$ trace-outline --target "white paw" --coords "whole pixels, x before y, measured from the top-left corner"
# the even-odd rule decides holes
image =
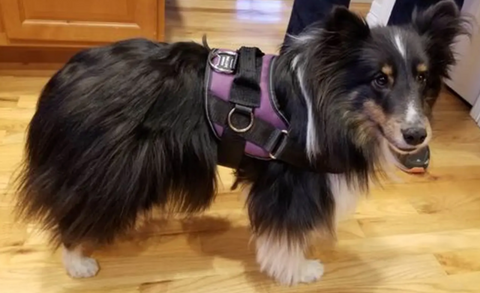
[[[322,263],[318,260],[305,260],[305,261],[302,265],[300,271],[300,279],[299,277],[300,282],[305,283],[310,283],[316,281],[320,279],[324,273],[324,267]]]
[[[88,257],[83,257],[79,258],[72,259],[68,262],[65,263],[65,267],[68,274],[73,278],[89,278],[94,276],[98,273],[99,269],[98,263],[95,259]]]

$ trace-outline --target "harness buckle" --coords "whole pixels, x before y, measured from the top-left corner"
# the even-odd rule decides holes
[[[230,128],[236,132],[238,133],[242,133],[246,132],[252,128],[254,123],[254,114],[251,108],[246,107],[239,105],[235,105],[230,111],[228,115],[227,121]],[[232,117],[234,113],[235,113],[238,112],[242,114],[248,114],[250,120],[247,126],[242,128],[235,127],[232,122]]]
[[[218,72],[230,74],[234,73],[237,64],[238,58],[238,54],[234,51],[213,49],[210,53],[208,59],[209,64],[214,70]],[[215,58],[217,59],[215,63]]]
[[[286,139],[288,136],[288,131],[286,130],[281,130],[281,132],[273,147],[271,152],[269,152],[269,157],[272,159],[276,160],[279,152],[281,152],[284,148],[286,143]]]

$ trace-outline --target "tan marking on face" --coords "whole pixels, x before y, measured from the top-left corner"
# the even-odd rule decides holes
[[[389,65],[384,65],[382,68],[382,72],[387,75],[393,75],[393,70],[391,66]]]
[[[417,65],[417,71],[420,73],[426,72],[428,69],[427,65],[423,63],[421,63]]]
[[[372,137],[375,137],[376,129],[376,124],[370,120],[364,115],[359,114],[351,118],[349,122],[356,128],[355,136],[354,141],[357,146],[361,147],[367,144],[372,140]]]
[[[379,105],[371,100],[364,103],[364,108],[366,112],[370,119],[376,123],[377,125],[381,127],[385,137],[393,138],[401,133],[401,122],[393,116],[387,115]]]
[[[374,121],[380,125],[384,124],[388,120],[387,116],[381,107],[373,101],[369,100],[364,103],[364,108],[366,112],[370,119]]]
[[[383,124],[386,120],[386,116],[381,107],[376,104],[372,101],[368,101],[364,103],[364,113],[351,116],[348,123],[357,129],[355,137],[355,144],[358,146],[362,146],[368,144],[377,133],[377,125]]]
[[[389,65],[387,64],[382,67],[382,71],[388,78],[390,83],[393,84],[394,80],[393,73],[393,68]]]

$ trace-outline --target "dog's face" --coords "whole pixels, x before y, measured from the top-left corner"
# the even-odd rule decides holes
[[[345,131],[358,147],[365,148],[374,138],[387,141],[395,149],[400,152],[413,152],[428,144],[432,134],[429,120],[431,108],[440,92],[443,78],[448,76],[449,65],[454,65],[453,44],[457,36],[464,33],[463,22],[458,9],[453,1],[445,0],[420,13],[414,13],[412,23],[403,27],[370,27],[361,18],[344,8],[336,8],[325,23],[319,43],[308,53],[309,60],[305,64],[308,85],[317,84],[312,86],[313,95],[317,98],[316,103],[319,119],[329,119],[329,125],[342,124],[343,130],[339,127],[339,131],[334,134]]]
[[[452,1],[444,1],[419,14],[415,14],[411,25],[404,27],[371,27],[361,43],[357,52],[355,65],[348,69],[360,74],[356,79],[358,83],[352,83],[353,98],[356,100],[355,109],[377,127],[379,136],[385,138],[392,147],[400,152],[413,152],[427,145],[432,136],[431,126],[429,120],[431,109],[440,92],[442,79],[448,75],[448,66],[454,63],[453,55],[451,46],[456,36],[461,32],[458,9]]]
[[[411,152],[421,147],[426,146],[431,138],[431,129],[429,120],[430,104],[436,99],[441,83],[441,77],[439,73],[430,71],[431,62],[421,36],[410,30],[398,28],[383,28],[372,28],[369,39],[365,43],[359,54],[358,65],[353,70],[364,73],[358,80],[358,84],[353,89],[357,94],[353,96],[356,100],[355,109],[366,117],[379,130],[378,134],[384,137],[393,148],[400,152]]]

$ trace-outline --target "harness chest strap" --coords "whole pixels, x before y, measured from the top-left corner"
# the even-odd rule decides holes
[[[263,54],[258,48],[241,47],[237,52],[215,49],[210,52],[206,71],[205,104],[207,116],[213,132],[220,141],[218,151],[219,164],[228,167],[236,169],[244,155],[262,160],[279,160],[301,168],[312,169],[303,149],[289,139],[288,132],[288,121],[278,109],[272,87],[272,77],[271,73],[276,56]]]

